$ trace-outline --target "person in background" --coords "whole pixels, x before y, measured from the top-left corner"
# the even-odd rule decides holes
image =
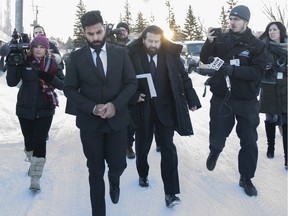
[[[55,109],[58,105],[58,97],[55,91],[55,88],[63,91],[64,81],[64,75],[62,69],[57,64],[49,51],[49,40],[44,36],[39,35],[34,38],[29,45],[30,53],[28,53],[27,60],[22,64],[14,65],[7,62],[7,74],[6,78],[8,86],[13,87],[17,86],[22,81],[18,92],[16,108],[16,114],[18,117],[24,139],[24,143],[25,147],[24,151],[31,164],[28,173],[31,178],[31,182],[30,189],[35,190],[40,190],[40,180],[46,160],[46,138],[51,126]]]
[[[49,41],[50,50],[50,54],[51,53],[55,55],[55,59],[56,61],[60,66],[63,71],[64,67],[64,63],[63,63],[61,55],[57,47],[54,42]],[[33,31],[33,38],[39,35],[44,35],[46,38],[46,33],[43,27],[39,25],[35,25],[37,26],[34,26]]]
[[[240,175],[240,179],[239,184],[248,196],[257,196],[257,191],[251,180],[254,177],[257,165],[258,155],[257,138],[258,140],[257,128],[259,124],[259,103],[257,97],[259,93],[261,80],[265,69],[266,63],[265,45],[253,35],[248,26],[250,18],[250,11],[248,7],[243,5],[238,5],[232,9],[229,16],[230,22],[229,31],[224,33],[219,36],[213,36],[213,28],[208,28],[207,38],[201,51],[200,56],[200,60],[206,65],[211,57],[219,57],[225,62],[221,68],[213,74],[209,82],[212,97],[210,101],[210,123],[209,146],[210,152],[206,162],[206,166],[209,171],[213,171],[216,165],[217,160],[225,145],[226,139],[231,132],[235,124],[235,120],[237,121],[236,128],[236,132],[240,140],[240,150],[238,156],[238,168]]]
[[[115,44],[124,47],[128,46],[127,45],[130,41],[129,37],[129,33],[130,33],[128,24],[124,22],[121,22],[117,24],[116,29],[120,30],[116,36]],[[135,140],[134,137],[135,133],[135,129],[133,128],[133,124],[131,120],[130,123],[127,128],[127,148],[126,155],[128,159],[134,159],[135,157],[135,153],[133,150],[133,144]]]
[[[146,81],[142,82],[138,79],[138,89],[135,95],[131,98],[131,103],[135,105],[130,107],[131,116],[136,126],[136,135],[135,139],[136,151],[136,165],[139,178],[139,185],[144,188],[149,186],[148,176],[149,172],[148,155],[150,150],[154,132],[159,136],[157,138],[161,144],[161,174],[164,185],[165,199],[166,207],[171,207],[180,203],[180,198],[176,196],[180,191],[178,172],[178,159],[176,147],[173,142],[174,132],[175,128],[180,135],[192,135],[193,132],[188,109],[194,111],[201,107],[199,99],[193,87],[191,80],[185,71],[184,66],[180,59],[181,45],[175,44],[165,39],[163,31],[160,27],[154,25],[146,27],[140,37],[131,43],[128,47],[130,57],[137,75],[151,75],[155,88],[157,96],[151,98]]]
[[[129,37],[129,33],[130,33],[128,24],[124,22],[121,22],[117,24],[116,29],[120,30],[119,31],[116,35],[116,39],[115,44],[118,45],[125,47],[126,47],[126,46],[130,41]]]
[[[88,11],[80,19],[88,45],[85,46],[71,53],[65,79],[64,92],[68,102],[76,108],[76,125],[80,130],[80,136],[83,147],[84,154],[86,157],[89,174],[90,196],[93,216],[106,216],[104,172],[105,174],[105,160],[108,166],[108,177],[110,189],[109,192],[112,203],[117,204],[119,200],[120,192],[120,177],[126,168],[127,128],[129,121],[128,102],[137,89],[137,82],[134,70],[126,49],[122,47],[106,42],[106,33],[102,17],[100,11]]]
[[[260,98],[260,112],[265,114],[266,119],[265,122],[265,128],[268,146],[266,154],[268,158],[274,158],[275,142],[275,129],[278,123],[282,128],[282,134],[284,154],[284,165],[287,170],[287,35],[285,26],[280,22],[270,22],[267,26],[263,34],[259,37],[266,45],[266,50],[268,55],[267,64],[264,79],[262,80]]]

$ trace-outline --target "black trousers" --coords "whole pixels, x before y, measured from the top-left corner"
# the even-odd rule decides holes
[[[106,125],[104,123],[102,128],[101,126],[101,131],[88,131],[80,130],[80,136],[83,147],[84,154],[87,159],[87,165],[89,173],[90,196],[93,216],[106,216],[105,191],[104,175],[105,169],[105,160],[109,168],[108,172],[111,178],[115,180],[118,184],[121,175],[127,166],[126,161],[127,135],[127,129],[125,128],[119,131],[113,131]]]
[[[174,126],[164,126],[159,120],[156,113],[155,108],[152,104],[150,110],[150,118],[147,126],[141,127],[146,129],[136,129],[136,137],[135,141],[136,151],[136,165],[139,177],[147,177],[149,173],[148,155],[150,150],[153,138],[154,130],[157,135],[157,139],[161,145],[161,174],[164,186],[164,190],[165,194],[176,194],[180,193],[179,181],[178,172],[178,160],[177,151],[175,146],[173,142],[174,130]]]
[[[33,156],[40,157],[46,157],[46,139],[52,123],[53,117],[54,116],[47,116],[49,117],[44,117],[38,118],[31,120],[20,117],[18,117],[24,139],[25,150],[28,151],[33,151]]]
[[[260,122],[259,119],[259,104],[257,100],[245,101],[234,100],[232,99],[226,104],[223,103],[223,98],[212,96],[210,103],[210,124],[209,122],[210,130],[209,139],[210,145],[209,147],[211,152],[216,152],[220,153],[223,149],[225,145],[226,139],[231,132],[235,124],[235,120],[237,120],[236,129],[237,136],[240,138],[240,150],[238,156],[238,165],[239,173],[243,176],[247,178],[253,178],[255,173],[257,164],[258,156],[258,152],[257,141],[258,139],[257,128]]]

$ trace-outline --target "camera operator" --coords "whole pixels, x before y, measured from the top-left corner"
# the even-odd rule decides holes
[[[250,13],[249,8],[243,5],[239,5],[232,9],[229,16],[230,22],[229,32],[222,33],[220,36],[213,36],[214,32],[210,27],[208,31],[207,38],[200,54],[201,61],[206,64],[210,56],[218,57],[225,61],[222,67],[214,73],[209,82],[212,97],[210,101],[210,124],[209,144],[210,153],[207,159],[206,165],[207,169],[211,171],[215,168],[217,160],[225,145],[226,139],[232,130],[237,119],[236,132],[240,140],[240,149],[238,157],[238,168],[240,175],[239,186],[243,188],[245,192],[248,196],[257,196],[257,191],[251,180],[254,176],[256,170],[258,155],[257,138],[258,140],[257,128],[259,124],[259,103],[257,99],[259,92],[261,81],[266,64],[266,56],[264,44],[253,35],[251,31],[247,26],[250,18]],[[226,84],[227,79],[231,85]]]
[[[116,29],[118,30],[116,35],[116,39],[115,43],[116,45],[125,46],[130,42],[129,35],[130,31],[129,33],[129,28],[128,24],[124,22],[121,22],[117,24]]]
[[[64,75],[61,68],[54,60],[49,51],[49,41],[43,34],[35,37],[29,45],[30,50],[25,57],[25,60],[19,64],[9,60],[6,60],[7,68],[7,74],[6,78],[8,86],[15,87],[21,82],[18,93],[16,107],[16,114],[18,117],[24,139],[24,143],[25,147],[24,151],[29,161],[31,162],[28,174],[31,178],[31,182],[30,189],[35,190],[40,190],[40,184],[39,180],[42,175],[44,166],[46,159],[46,138],[50,128],[55,111],[55,107],[58,106],[58,98],[54,88],[62,90],[64,85]]]

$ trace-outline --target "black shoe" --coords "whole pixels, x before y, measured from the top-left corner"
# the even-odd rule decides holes
[[[257,191],[252,182],[251,179],[248,179],[241,176],[240,178],[239,185],[239,186],[243,188],[245,192],[248,196],[257,196]]]
[[[161,147],[157,146],[156,148],[156,152],[161,152]]]
[[[149,182],[147,178],[148,177],[139,177],[139,186],[144,187],[149,187]]]
[[[180,198],[176,196],[173,194],[166,194],[165,197],[165,202],[167,207],[172,207],[176,205],[181,203],[181,202]]]
[[[220,153],[214,153],[210,152],[206,162],[206,166],[209,171],[213,171],[216,165],[216,163]]]
[[[272,147],[268,147],[266,155],[268,156],[266,157],[270,159],[274,158],[274,145],[272,149]]]
[[[135,154],[132,148],[133,147],[128,146],[130,147],[127,147],[127,153],[126,154],[128,159],[134,159],[135,158]]]
[[[112,203],[117,204],[119,200],[120,192],[119,184],[113,184],[111,180],[110,179],[109,177],[109,183],[110,189],[109,194],[110,192],[110,196]]]

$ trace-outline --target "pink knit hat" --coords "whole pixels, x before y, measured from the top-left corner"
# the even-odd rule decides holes
[[[49,41],[44,35],[39,35],[37,36],[31,41],[29,46],[30,48],[30,49],[35,46],[40,45],[44,46],[47,50],[48,49],[50,48]]]

